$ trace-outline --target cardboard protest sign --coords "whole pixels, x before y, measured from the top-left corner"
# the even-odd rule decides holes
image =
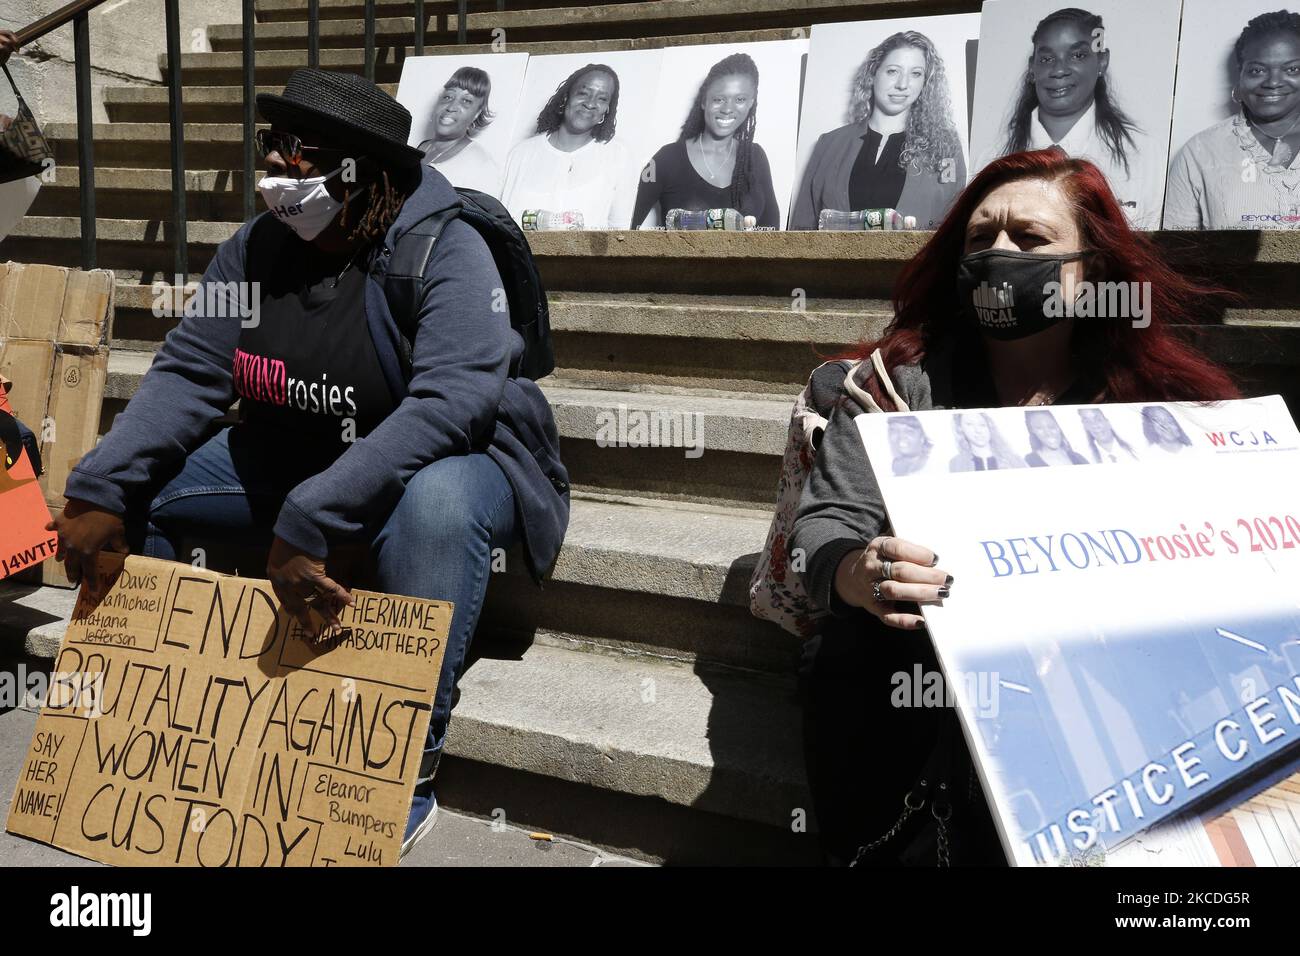
[[[3,468],[0,472],[0,579],[54,557],[58,536],[44,529],[51,517],[27,451],[22,444],[17,425],[7,398],[8,383],[0,375],[0,438],[3,442]]]
[[[921,676],[955,698],[1010,858],[1019,863],[1051,863],[1091,855],[1104,857],[1156,823],[1241,787],[1247,775],[1300,752],[1300,460],[1300,437],[1282,399],[1273,397],[1207,406],[1177,403],[1019,408],[858,416],[857,421],[896,535],[934,548],[955,580],[949,600],[923,610],[944,674]]]
[[[356,604],[340,612],[341,626],[321,625],[308,631],[281,610],[267,582],[223,575],[173,562],[103,554],[98,568],[112,583],[97,606],[82,591],[54,666],[54,678],[11,804],[7,830],[102,862],[138,866],[320,866],[396,864],[423,748],[452,612],[451,603],[354,591]]]

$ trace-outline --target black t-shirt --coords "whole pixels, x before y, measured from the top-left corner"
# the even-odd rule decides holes
[[[907,135],[903,132],[890,134],[881,150],[881,134],[872,128],[862,137],[863,143],[850,173],[849,184],[850,210],[897,208],[906,182],[906,171],[898,162]],[[881,154],[876,158],[878,149]]]
[[[730,185],[721,188],[703,178],[695,169],[688,157],[686,143],[680,140],[664,146],[653,155],[654,175],[650,182],[644,175],[639,185],[631,225],[634,230],[641,225],[652,208],[658,207],[661,226],[668,211],[674,208],[693,210],[720,208],[733,208]],[[742,214],[755,216],[757,226],[780,228],[780,211],[774,191],[769,163],[760,145],[752,143],[748,188],[738,208]]]
[[[397,404],[383,376],[365,316],[364,293],[367,278],[364,265],[352,265],[338,278],[345,263],[322,260],[308,244],[290,237],[276,261],[262,269],[259,323],[242,329],[233,362],[234,388],[240,399],[241,428],[252,438],[278,449],[297,466],[326,467],[345,451],[351,441],[365,436],[393,411]]]

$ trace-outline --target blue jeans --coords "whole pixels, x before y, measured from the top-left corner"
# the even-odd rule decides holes
[[[453,602],[455,606],[435,698],[419,781],[431,780],[444,742],[455,691],[486,592],[494,548],[508,549],[515,540],[515,510],[512,490],[502,470],[487,454],[478,452],[434,461],[412,476],[398,505],[386,516],[377,516],[370,544],[375,589],[384,592]],[[276,456],[272,450],[245,439],[241,432],[226,427],[188,457],[181,471],[165,485],[149,505],[143,551],[148,556],[175,561],[181,541],[271,542],[271,526],[288,491],[312,472]]]

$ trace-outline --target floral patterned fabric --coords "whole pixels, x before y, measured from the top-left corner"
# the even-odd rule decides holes
[[[778,487],[776,510],[766,541],[750,583],[750,609],[756,617],[774,622],[790,633],[806,638],[816,633],[819,619],[826,616],[827,612],[813,605],[803,585],[798,561],[793,568],[788,543],[803,487],[810,473],[815,453],[815,435],[826,427],[829,410],[813,407],[811,378],[794,403]],[[846,361],[831,363],[841,365],[846,375],[858,366]]]

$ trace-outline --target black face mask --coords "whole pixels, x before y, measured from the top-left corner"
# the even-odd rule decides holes
[[[1055,254],[989,249],[964,256],[959,263],[957,281],[958,297],[962,316],[982,332],[995,339],[1008,340],[1023,338],[1044,330],[1067,317],[1067,310],[1061,298],[1061,269],[1063,263],[1083,258],[1084,252]]]

